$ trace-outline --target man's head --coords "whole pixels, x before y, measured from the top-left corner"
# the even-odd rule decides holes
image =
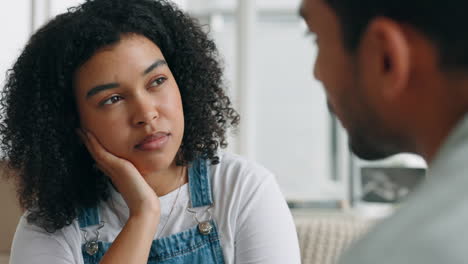
[[[301,13],[310,31],[317,37],[316,41],[319,50],[315,65],[314,75],[324,84],[330,108],[338,117],[349,134],[351,148],[359,157],[367,159],[380,159],[403,151],[423,153],[415,141],[415,134],[422,133],[429,118],[423,115],[442,107],[449,96],[441,87],[448,84],[449,75],[454,76],[468,68],[468,34],[463,34],[464,26],[468,23],[462,11],[468,6],[468,2],[460,0],[446,1],[442,4],[434,0],[361,0],[302,0]],[[449,111],[460,112],[456,107],[449,106]],[[415,124],[421,120],[420,126]]]

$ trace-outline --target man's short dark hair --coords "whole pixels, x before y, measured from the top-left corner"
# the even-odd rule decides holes
[[[423,34],[430,40],[431,40],[439,52],[439,62],[441,67],[446,70],[461,69],[468,69],[468,15],[467,11],[468,5],[468,1],[464,0],[372,0],[324,0],[336,13],[340,21],[344,43],[346,47],[349,51],[354,52],[358,46],[362,35],[370,21],[377,17],[386,17],[400,23],[409,25]]]

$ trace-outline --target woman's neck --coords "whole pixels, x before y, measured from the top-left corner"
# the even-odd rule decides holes
[[[157,173],[145,174],[144,176],[147,182],[152,188],[158,196],[163,196],[175,190],[185,183],[187,182],[187,171],[185,166],[178,166],[174,164],[170,166],[167,170],[161,171],[155,172]]]

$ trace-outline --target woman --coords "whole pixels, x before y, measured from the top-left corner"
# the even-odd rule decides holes
[[[167,2],[148,0],[93,0],[55,18],[33,35],[9,74],[2,98],[4,125],[0,128],[3,135],[3,149],[12,169],[16,171],[20,201],[26,212],[20,221],[13,243],[11,263],[299,263],[298,244],[291,216],[273,176],[267,170],[238,156],[217,151],[226,145],[225,131],[238,123],[239,118],[222,88],[222,73],[217,60],[217,52],[214,44],[195,21]]]

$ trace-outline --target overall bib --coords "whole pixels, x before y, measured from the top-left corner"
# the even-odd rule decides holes
[[[188,263],[224,264],[224,259],[216,224],[213,218],[198,224],[190,229],[165,237],[153,240],[150,251],[148,260],[148,264],[177,264]],[[213,202],[207,162],[204,160],[196,160],[189,167],[189,180],[188,185],[190,196],[191,207],[194,208],[212,206]],[[98,264],[103,256],[113,243],[95,240],[82,243],[82,251],[84,264]],[[99,211],[97,207],[94,208],[87,208],[80,211],[78,219],[80,228],[84,228],[92,226],[99,227],[100,223]]]

